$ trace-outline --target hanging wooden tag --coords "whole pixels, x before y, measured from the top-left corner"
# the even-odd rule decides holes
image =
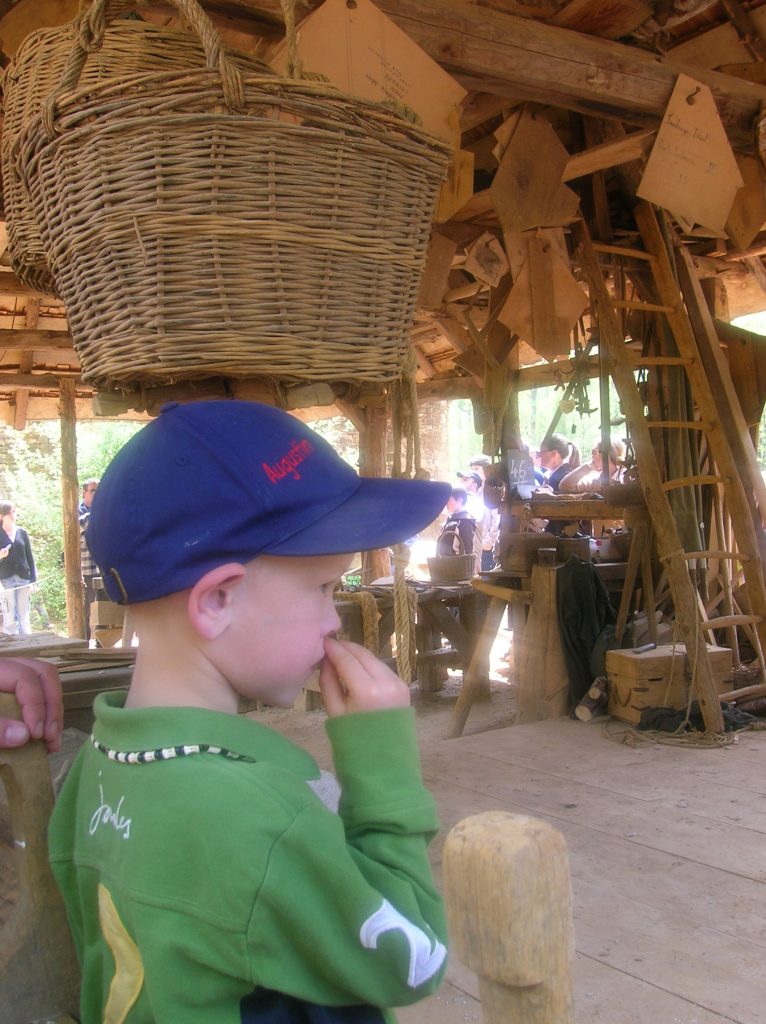
[[[551,360],[560,355],[568,355],[571,347],[570,331],[587,305],[587,295],[574,279],[568,267],[555,251],[550,241],[540,237],[533,237],[528,240],[529,258],[516,278],[509,297],[497,319],[524,340],[543,358]]]
[[[726,233],[739,250],[744,250],[751,244],[766,222],[766,175],[760,160],[753,156],[742,154],[736,154],[736,158],[745,186],[737,192],[726,223]]]
[[[457,109],[467,91],[390,18],[368,0],[326,0],[298,25],[298,54],[306,70],[323,74],[344,93],[375,101],[388,100],[407,106],[418,114],[426,131],[450,143],[454,142]],[[276,47],[270,59],[271,66],[282,73],[286,69],[288,57],[286,43]]]
[[[545,117],[525,106],[502,155],[498,169],[490,189],[493,204],[503,230],[509,232],[566,224],[577,218],[579,197],[562,182],[562,176],[570,156]]]
[[[508,260],[502,244],[498,238],[491,232],[486,232],[466,249],[466,259],[463,269],[474,276],[478,280],[488,284],[492,287],[497,287],[502,279],[508,272]]]
[[[640,197],[666,209],[686,221],[722,233],[737,191],[744,184],[711,91],[708,87],[683,74],[678,77],[637,193]]]

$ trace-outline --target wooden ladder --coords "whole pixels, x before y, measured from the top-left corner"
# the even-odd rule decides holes
[[[634,211],[645,249],[622,249],[594,244],[583,221],[572,226],[579,261],[588,283],[592,315],[598,322],[601,355],[614,381],[634,446],[638,473],[673,600],[680,639],[685,644],[706,728],[713,732],[723,732],[721,705],[707,652],[706,634],[720,628],[749,627],[763,671],[763,651],[766,647],[766,592],[761,561],[763,536],[761,511],[766,515],[766,489],[712,321],[688,252],[679,244],[672,247],[676,273],[653,207],[641,202]],[[667,493],[673,488],[713,484],[723,489],[737,551],[685,551]],[[699,419],[681,422],[648,421],[633,370],[642,365],[676,365],[683,368]],[[750,613],[707,618],[689,570],[689,561],[713,558],[740,562]],[[656,438],[658,429],[703,430],[716,472],[663,481],[656,455]],[[617,309],[629,305],[666,318],[679,355],[633,358],[626,345]],[[624,303],[611,298],[596,255],[598,251],[616,252],[648,268],[656,301]]]

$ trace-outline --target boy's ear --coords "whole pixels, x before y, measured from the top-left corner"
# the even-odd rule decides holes
[[[245,575],[246,571],[244,565],[237,563],[228,563],[207,572],[195,585],[189,593],[187,608],[190,621],[193,627],[204,640],[216,640],[230,624],[232,612],[233,591]]]

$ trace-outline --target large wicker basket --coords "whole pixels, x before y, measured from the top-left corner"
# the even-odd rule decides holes
[[[11,265],[20,279],[34,289],[53,295],[60,294],[49,267],[40,229],[26,190],[18,174],[16,159],[19,141],[28,125],[40,111],[45,101],[60,83],[82,23],[78,21],[61,27],[40,29],[25,39],[3,77],[2,183]],[[80,74],[80,87],[87,87],[137,74],[199,68],[205,64],[204,50],[196,35],[189,32],[134,20],[120,20],[105,29],[103,44],[90,55]],[[231,54],[235,64],[244,71],[269,71],[265,64],[246,55]]]
[[[19,145],[19,168],[35,209],[49,263],[66,305],[73,339],[86,380],[100,387],[150,385],[197,377],[271,375],[284,379],[388,381],[400,376],[439,185],[446,171],[447,147],[387,109],[340,94],[328,85],[261,74],[241,74],[229,61],[210,22],[203,37],[209,67],[185,73],[154,73],[77,90],[71,78],[27,130]],[[187,16],[192,8],[197,25],[205,17],[193,0],[174,0]]]

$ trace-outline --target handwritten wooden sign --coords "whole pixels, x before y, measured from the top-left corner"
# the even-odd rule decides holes
[[[722,234],[737,191],[744,183],[709,88],[682,73],[678,78],[638,189],[640,197],[666,209],[686,222],[700,225]]]
[[[510,449],[507,453],[508,476],[510,487],[522,501],[530,498],[536,486],[533,461],[528,452],[523,450]]]
[[[344,93],[375,101],[389,100],[409,107],[418,114],[426,131],[452,144],[460,138],[459,106],[467,91],[401,29],[369,0],[327,0],[298,25],[298,54],[306,70],[323,74]],[[270,57],[270,65],[282,74],[286,69],[288,57],[286,43],[277,46]]]

